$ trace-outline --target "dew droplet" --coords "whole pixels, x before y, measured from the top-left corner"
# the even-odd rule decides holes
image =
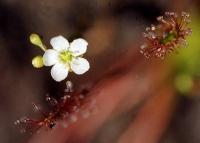
[[[163,16],[161,16],[157,17],[157,19],[158,21],[162,21],[163,20]]]
[[[181,15],[183,17],[188,18],[190,15],[187,13],[186,12],[182,12]]]
[[[186,34],[190,36],[191,34],[192,36],[192,30],[191,29],[187,29],[186,32]]]
[[[20,120],[16,120],[14,123],[14,125],[16,125],[20,124]]]
[[[29,119],[27,117],[23,117],[20,119],[20,123],[27,123],[27,119]]]
[[[146,31],[149,32],[151,30],[150,27],[146,27]]]
[[[38,112],[41,108],[40,109],[39,105],[37,105],[34,103],[32,103],[33,109],[34,112]]]
[[[154,25],[151,25],[151,29],[153,32],[156,28]]]
[[[67,92],[73,92],[73,85],[71,81],[67,81],[66,83],[66,87],[65,92],[69,93]]]
[[[20,133],[25,133],[26,131],[26,129],[22,128],[24,129],[20,129]]]
[[[71,95],[65,95],[66,100],[67,99],[71,98]]]
[[[69,116],[70,123],[71,121],[72,123],[77,121],[78,119],[76,115],[72,114]]]
[[[161,48],[159,48],[158,47],[157,52],[160,52],[161,50]]]
[[[178,39],[178,44],[182,45],[184,47],[188,47],[188,44],[185,39],[181,38]]]
[[[147,44],[144,44],[139,47],[142,49],[143,49],[147,48]]]
[[[73,106],[72,109],[73,112],[78,113],[80,110],[78,106]]]
[[[51,97],[48,95],[46,95],[46,100],[51,106],[55,106],[59,103],[58,102],[55,98]]]

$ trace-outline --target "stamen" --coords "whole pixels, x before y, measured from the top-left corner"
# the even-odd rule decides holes
[[[64,51],[60,53],[59,56],[61,62],[66,63],[70,63],[72,61],[73,57],[72,52],[68,51]]]

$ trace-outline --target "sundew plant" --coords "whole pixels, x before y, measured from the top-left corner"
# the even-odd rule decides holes
[[[37,105],[33,103],[33,108],[41,115],[41,119],[33,119],[26,117],[20,118],[22,119],[16,121],[15,124],[21,126],[21,132],[29,132],[33,133],[37,132],[43,128],[47,131],[52,130],[57,126],[58,122],[62,122],[62,126],[66,128],[72,123],[76,122],[80,117],[85,118],[89,118],[90,113],[94,113],[95,105],[94,101],[89,100],[87,96],[92,90],[92,88],[88,90],[84,89],[77,91],[73,89],[73,82],[67,80],[69,72],[75,73],[78,77],[85,73],[90,69],[90,65],[88,61],[83,57],[87,50],[88,43],[85,39],[81,38],[76,39],[70,42],[62,36],[56,36],[50,39],[50,44],[53,48],[48,48],[44,43],[41,38],[38,34],[30,34],[30,42],[41,49],[44,55],[37,55],[32,59],[32,63],[33,67],[38,69],[47,66],[47,67],[51,66],[50,74],[55,82],[66,82],[66,87],[64,91],[64,95],[58,99],[55,98],[48,95],[46,96],[46,100],[50,105],[50,111],[46,112]],[[179,14],[173,12],[165,12],[166,19],[162,16],[156,17],[159,23],[156,25],[152,24],[151,27],[147,27],[146,31],[143,35],[146,42],[141,46],[140,53],[144,55],[144,59],[155,58],[159,58],[163,59],[171,53],[177,52],[179,48],[187,45],[187,40],[186,38],[192,34],[192,29],[187,26],[191,22],[189,13],[183,12]],[[110,73],[114,72],[123,67],[118,66],[109,71]],[[92,85],[93,89],[98,82]],[[181,77],[177,80],[184,80],[180,78],[187,78],[185,77]],[[178,83],[175,84],[179,87]]]
[[[199,1],[176,0],[172,1],[162,1],[156,0],[152,1],[130,0],[43,0],[37,1],[31,0],[27,1],[1,0],[0,5],[0,56],[1,71],[0,94],[1,98],[0,103],[0,138],[2,143],[79,143],[199,143],[200,121],[200,64],[199,60],[200,50],[200,13]]]

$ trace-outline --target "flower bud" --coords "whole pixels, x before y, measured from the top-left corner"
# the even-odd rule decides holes
[[[38,68],[40,68],[44,66],[43,60],[42,56],[37,56],[32,59],[32,63],[33,67]]]
[[[39,35],[37,34],[31,34],[30,37],[30,42],[35,45],[40,47],[41,49],[45,51],[46,49],[46,48],[41,39]]]

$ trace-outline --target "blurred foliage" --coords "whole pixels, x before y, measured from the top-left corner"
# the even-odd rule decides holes
[[[192,89],[193,85],[193,81],[192,77],[188,74],[178,74],[175,78],[175,79],[174,83],[177,90],[182,93],[187,93]]]
[[[192,21],[189,27],[192,28],[192,35],[187,38],[188,46],[179,49],[179,54],[173,55],[169,58],[172,58],[169,60],[173,67],[175,77],[175,81],[174,81],[176,89],[180,92],[184,94],[190,92],[190,91],[192,88],[192,82],[195,80],[199,80],[200,74],[200,47],[199,49],[200,43],[200,28],[199,26],[200,20],[196,12],[195,11],[191,13],[191,19]]]

